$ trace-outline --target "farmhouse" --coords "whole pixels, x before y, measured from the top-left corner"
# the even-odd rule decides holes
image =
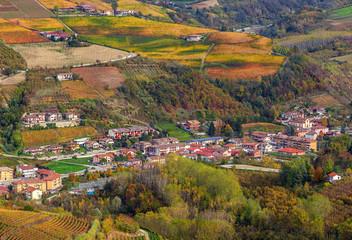
[[[93,156],[92,163],[98,164],[102,164],[102,163],[106,164],[110,164],[113,160],[114,159],[114,155],[111,153],[107,153],[105,154],[101,154]],[[102,159],[105,159],[106,161],[107,162],[102,162]]]
[[[62,186],[62,180],[61,175],[55,172],[53,172],[49,170],[43,169],[41,169],[36,171],[37,176],[37,179],[44,181],[46,185],[46,191],[51,192],[59,190]]]
[[[56,79],[59,81],[72,80],[73,78],[73,73],[59,73],[56,75]]]
[[[45,122],[45,114],[43,113],[34,113],[32,114],[27,115],[24,117],[24,121],[27,123],[36,123]]]
[[[69,112],[65,113],[65,119],[71,121],[78,120],[80,119],[80,115],[73,112]]]
[[[5,181],[12,180],[13,178],[13,174],[14,170],[8,167],[0,167],[0,181]]]
[[[58,40],[66,40],[70,38],[71,36],[71,35],[63,31],[56,31],[54,32],[45,32],[41,33],[45,38],[57,41]]]
[[[191,34],[193,35],[188,35],[184,38],[188,41],[195,41],[197,42],[201,40],[203,36],[201,35]]]
[[[338,181],[342,179],[342,177],[336,173],[334,172],[331,173],[327,175],[327,180],[331,183],[335,182],[333,181]]]
[[[46,183],[44,180],[38,179],[27,179],[23,180],[15,181],[13,184],[13,189],[15,193],[23,193],[29,187],[33,187],[33,188],[42,190],[44,193],[46,190]]]
[[[36,172],[38,169],[39,168],[32,166],[34,165],[29,165],[25,164],[23,165],[17,165],[16,168],[16,172],[21,174],[22,177],[27,178],[35,178],[36,176]]]
[[[30,147],[23,150],[24,153],[34,155],[38,154],[41,155],[44,153],[44,149],[42,147],[38,147],[34,146],[32,147]]]
[[[279,148],[278,153],[286,155],[297,156],[306,154],[305,153],[305,151],[297,149],[291,148],[282,148],[284,149],[280,149]]]
[[[140,137],[143,133],[147,134],[155,132],[153,131],[155,130],[148,126],[139,126],[137,127],[133,127],[114,129],[110,129],[108,132],[108,136],[112,138],[122,139],[121,138],[122,136],[131,137],[131,138]]]

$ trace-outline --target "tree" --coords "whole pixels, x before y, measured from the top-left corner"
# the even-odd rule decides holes
[[[323,169],[320,167],[319,167],[315,170],[313,178],[314,182],[318,183],[322,181],[323,177],[322,179],[323,175]]]
[[[215,126],[213,122],[212,121],[209,127],[208,132],[207,134],[212,137],[215,135]]]
[[[233,137],[234,135],[234,133],[232,128],[228,123],[225,127],[225,135],[229,137]]]
[[[346,133],[345,126],[343,123],[341,126],[341,134],[345,134]]]
[[[333,165],[331,161],[329,160],[327,160],[324,165],[324,174],[326,175],[331,173],[332,171],[333,173]]]
[[[115,1],[111,3],[111,6],[114,11],[114,16],[115,14],[115,13],[118,7],[117,1]]]
[[[56,12],[60,11],[59,10],[59,6],[57,5],[55,5],[53,10]]]
[[[322,118],[321,122],[322,120],[322,125],[326,127],[327,125],[328,127],[328,122],[326,118]]]

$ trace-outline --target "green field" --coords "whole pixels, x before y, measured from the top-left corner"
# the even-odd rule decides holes
[[[93,164],[89,161],[87,161],[93,158],[91,157],[83,157],[85,158],[81,158],[73,159],[75,158],[69,159],[60,160],[57,162],[68,163],[68,162],[71,163],[82,164],[87,165],[91,165]]]
[[[68,163],[56,162],[52,162],[54,163],[46,164],[45,166],[50,168],[51,171],[54,171],[60,174],[71,173],[71,172],[75,172],[87,169],[87,167],[83,166],[67,164]]]
[[[133,52],[140,55],[161,61],[175,61],[185,65],[194,66],[199,66],[202,58],[210,47],[211,43],[197,42],[189,42],[173,38],[150,37],[136,36],[100,35],[82,35],[81,38],[89,42],[102,45],[108,46]]]
[[[176,124],[168,122],[162,122],[157,125],[157,127],[160,129],[165,130],[169,133],[169,137],[174,137],[178,139],[182,142],[187,140],[194,139],[194,138],[185,131],[179,128]]]
[[[331,12],[333,18],[334,17],[344,17],[349,16],[349,18],[352,14],[352,6],[349,6],[349,7],[338,9]]]

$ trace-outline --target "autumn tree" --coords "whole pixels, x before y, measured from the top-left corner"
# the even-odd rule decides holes
[[[322,181],[323,179],[323,169],[320,167],[319,167],[315,170],[313,178],[314,182],[318,183]]]

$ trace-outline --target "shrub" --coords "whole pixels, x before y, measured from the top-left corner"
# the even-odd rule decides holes
[[[138,231],[139,229],[139,224],[136,222],[131,218],[121,214],[116,218],[115,225],[116,223],[116,228],[121,231],[130,233],[134,233]]]

